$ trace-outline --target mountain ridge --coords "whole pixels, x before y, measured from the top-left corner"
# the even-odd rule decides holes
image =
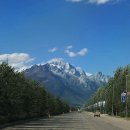
[[[24,71],[26,77],[37,81],[43,85],[45,85],[45,88],[51,93],[61,98],[71,104],[81,104],[85,102],[97,88],[106,84],[109,78],[109,77],[104,75],[100,72],[95,75],[86,75],[86,72],[81,69],[81,70],[78,69],[69,63],[60,58],[54,58],[56,59],[52,59],[43,65],[35,65],[28,69]]]

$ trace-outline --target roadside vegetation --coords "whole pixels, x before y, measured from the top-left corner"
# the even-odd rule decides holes
[[[9,66],[5,63],[2,63],[0,66],[0,124],[16,121],[23,119],[28,119],[32,118],[37,117],[52,115],[57,115],[63,113],[65,113],[69,111],[69,107],[68,104],[67,104],[58,98],[55,97],[46,92],[43,86],[34,81],[26,79],[24,76],[24,74],[19,72],[15,72],[13,68]]]
[[[97,109],[101,111],[101,113],[106,113],[111,115],[124,116],[129,116],[130,118],[130,95],[128,92],[126,100],[127,101],[123,102],[121,100],[121,93],[125,92],[125,93],[127,92],[125,91],[130,92],[130,67],[129,65],[123,68],[121,67],[116,70],[114,74],[114,77],[110,79],[107,85],[98,89],[94,94],[88,101],[86,104],[86,107],[88,111],[95,111]]]

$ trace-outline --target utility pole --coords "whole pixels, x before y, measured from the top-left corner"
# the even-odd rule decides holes
[[[109,92],[105,91],[105,115],[107,112],[107,100],[106,102],[107,98],[106,96],[107,94]]]
[[[114,116],[114,84],[112,87],[112,116]]]
[[[108,88],[107,90],[106,88],[105,95],[105,113],[107,113],[107,111],[108,99],[109,98],[108,93],[110,93],[110,88]]]
[[[128,87],[127,89],[128,83],[128,75],[126,75],[126,114],[125,112],[126,116],[127,119],[128,115],[128,111],[127,100],[127,95]]]

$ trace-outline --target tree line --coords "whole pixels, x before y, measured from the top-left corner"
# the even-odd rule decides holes
[[[100,87],[87,102],[86,105],[86,106],[89,111],[93,111],[97,110],[97,109],[101,111],[101,113],[106,113],[111,115],[124,116],[130,116],[130,95],[126,92],[130,92],[130,65],[127,65],[127,66],[123,68],[123,67],[118,68],[114,73],[114,74],[113,78],[110,79],[106,86]],[[121,96],[122,92],[127,93],[126,100],[123,102],[122,103]]]
[[[25,78],[24,74],[20,72],[17,72],[11,67],[7,64],[6,63],[2,63],[0,66],[0,124],[1,124],[14,121],[31,118],[44,116],[51,115],[57,115],[63,113],[65,113],[69,111],[69,105],[60,99],[53,96],[46,91],[43,86],[36,82]]]

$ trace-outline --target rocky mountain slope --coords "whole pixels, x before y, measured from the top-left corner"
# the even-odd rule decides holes
[[[35,65],[28,69],[24,72],[26,77],[31,79],[35,80],[44,85],[47,90],[54,95],[59,97],[67,102],[71,104],[81,104],[85,102],[97,88],[104,85],[108,82],[109,78],[109,76],[106,76],[99,72],[95,75],[89,74],[85,72],[81,69],[77,68],[70,64],[59,58],[55,58],[47,62],[46,64],[42,65]]]

